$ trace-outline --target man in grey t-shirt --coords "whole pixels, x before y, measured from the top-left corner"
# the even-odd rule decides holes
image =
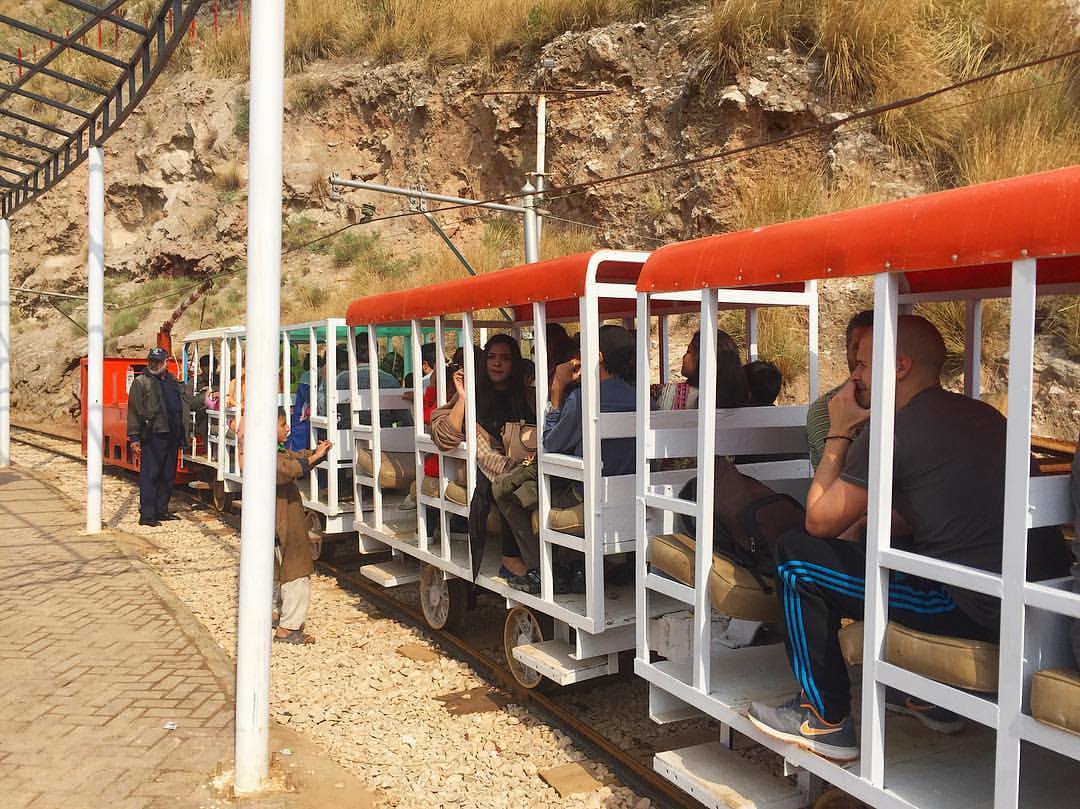
[[[857,756],[848,676],[836,636],[842,617],[863,617],[865,547],[850,527],[863,519],[868,504],[869,430],[855,431],[869,417],[871,337],[861,340],[852,378],[829,403],[830,433],[807,498],[806,532],[792,532],[782,537],[777,554],[778,591],[785,616],[788,657],[804,692],[792,703],[777,707],[753,704],[750,719],[765,732],[839,760]],[[988,404],[942,390],[939,382],[946,351],[939,332],[922,317],[902,316],[898,324],[893,508],[912,536],[912,552],[992,572],[1001,570],[1005,468],[1005,419]],[[893,571],[889,579],[889,619],[919,631],[983,640],[997,640],[998,602],[985,596]],[[1028,559],[1028,576],[1037,580],[1063,574],[1065,550],[1057,530],[1030,532]],[[954,714],[891,689],[886,689],[887,708],[912,715],[933,729],[952,733],[963,726]]]

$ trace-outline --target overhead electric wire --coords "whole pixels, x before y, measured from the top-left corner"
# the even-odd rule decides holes
[[[771,148],[810,136],[827,134],[861,121],[867,122],[886,113],[920,104],[938,96],[1019,71],[1080,56],[1079,47],[975,75],[929,91],[864,109],[837,120],[826,122],[748,144],[597,179],[546,189],[541,197],[545,202],[558,201],[579,195],[599,186],[626,181],[714,161],[730,159],[762,149]],[[369,217],[350,223],[283,251],[282,256],[291,254],[332,238],[354,227],[421,215],[421,211],[411,209],[381,216]],[[455,210],[472,209],[486,204],[516,201],[528,196],[528,192],[514,192],[508,194],[465,203],[447,204],[427,212],[434,214]],[[174,297],[199,286],[201,282],[159,297],[122,306],[116,309],[129,309]],[[1004,97],[1026,93],[1067,82],[1062,80],[1008,92],[990,98]],[[935,111],[940,112],[984,102],[991,99],[970,99]],[[216,274],[213,278],[229,277],[243,271],[239,268]],[[603,226],[566,220],[579,225],[599,228]],[[547,213],[548,218],[560,218]]]

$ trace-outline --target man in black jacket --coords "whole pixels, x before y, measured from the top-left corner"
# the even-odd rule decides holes
[[[134,379],[128,394],[127,430],[129,442],[139,461],[140,475],[140,525],[155,527],[163,520],[179,519],[168,511],[171,490],[175,481],[178,450],[191,427],[188,399],[180,383],[167,369],[168,353],[157,346],[148,353],[146,370]]]

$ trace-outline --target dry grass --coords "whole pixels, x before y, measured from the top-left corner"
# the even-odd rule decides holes
[[[210,75],[219,78],[226,78],[245,74],[249,72],[250,49],[249,44],[249,30],[246,24],[242,26],[227,24],[221,27],[217,35],[208,38],[202,53],[202,69]]]
[[[858,207],[882,201],[885,197],[869,179],[871,173],[868,169],[855,173],[841,184],[829,181],[820,167],[810,166],[801,170],[771,174],[755,184],[738,187],[735,204],[732,209],[735,230],[746,229]]]
[[[1080,296],[1058,296],[1049,299],[1044,305],[1045,317],[1044,328],[1062,339],[1072,359],[1080,361]]]
[[[805,23],[801,0],[713,0],[710,15],[700,40],[721,71],[730,73],[749,61],[763,49],[771,47],[783,48],[792,44]]]
[[[654,15],[672,3],[668,0],[448,0],[436,3],[425,0],[288,0],[286,31],[286,71],[297,73],[314,61],[344,55],[363,55],[385,63],[402,60],[419,60],[434,65],[474,60],[493,65],[496,58],[510,49],[523,46],[535,47],[566,31],[579,30],[616,20]],[[206,41],[204,67],[211,75],[222,77],[244,74],[249,69],[248,29],[229,24],[224,27],[218,37]]]
[[[894,0],[888,3],[859,0],[713,0],[711,17],[700,41],[718,69],[726,74],[751,61],[766,47],[789,48],[821,59],[820,84],[835,104],[873,105],[918,94],[978,72],[1070,47],[1075,31],[1061,0]],[[964,179],[965,171],[954,172],[956,146],[981,116],[993,118],[995,134],[982,140],[997,140],[983,147],[978,141],[969,160],[992,162],[995,155],[1019,155],[1019,163],[1033,162],[1041,167],[1045,160],[1026,161],[1033,139],[1041,139],[1041,124],[1032,123],[1030,113],[1013,104],[996,105],[988,112],[959,93],[946,100],[893,111],[881,117],[875,125],[883,139],[901,153],[921,157],[942,168],[945,181]],[[1075,93],[1066,98],[1040,101],[1039,106],[1050,108],[1060,117],[1077,108]],[[1052,138],[1048,147],[1037,147],[1036,152],[1054,152],[1058,147]],[[971,171],[972,176],[992,176],[994,171]]]
[[[979,102],[968,106],[964,134],[948,151],[945,171],[949,181],[961,185],[990,181],[1080,163],[1080,67],[1044,69],[1001,77],[981,90]]]
[[[322,109],[332,96],[332,88],[327,79],[302,76],[290,81],[288,88],[288,94],[291,110],[296,113],[309,113]]]
[[[214,185],[219,191],[228,192],[239,190],[244,184],[244,178],[242,169],[237,163],[230,161],[223,164],[214,171],[214,176],[213,181]]]

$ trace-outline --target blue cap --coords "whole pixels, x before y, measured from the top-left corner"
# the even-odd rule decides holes
[[[164,362],[168,360],[168,353],[163,348],[155,347],[148,352],[147,359],[149,361],[159,361]]]

